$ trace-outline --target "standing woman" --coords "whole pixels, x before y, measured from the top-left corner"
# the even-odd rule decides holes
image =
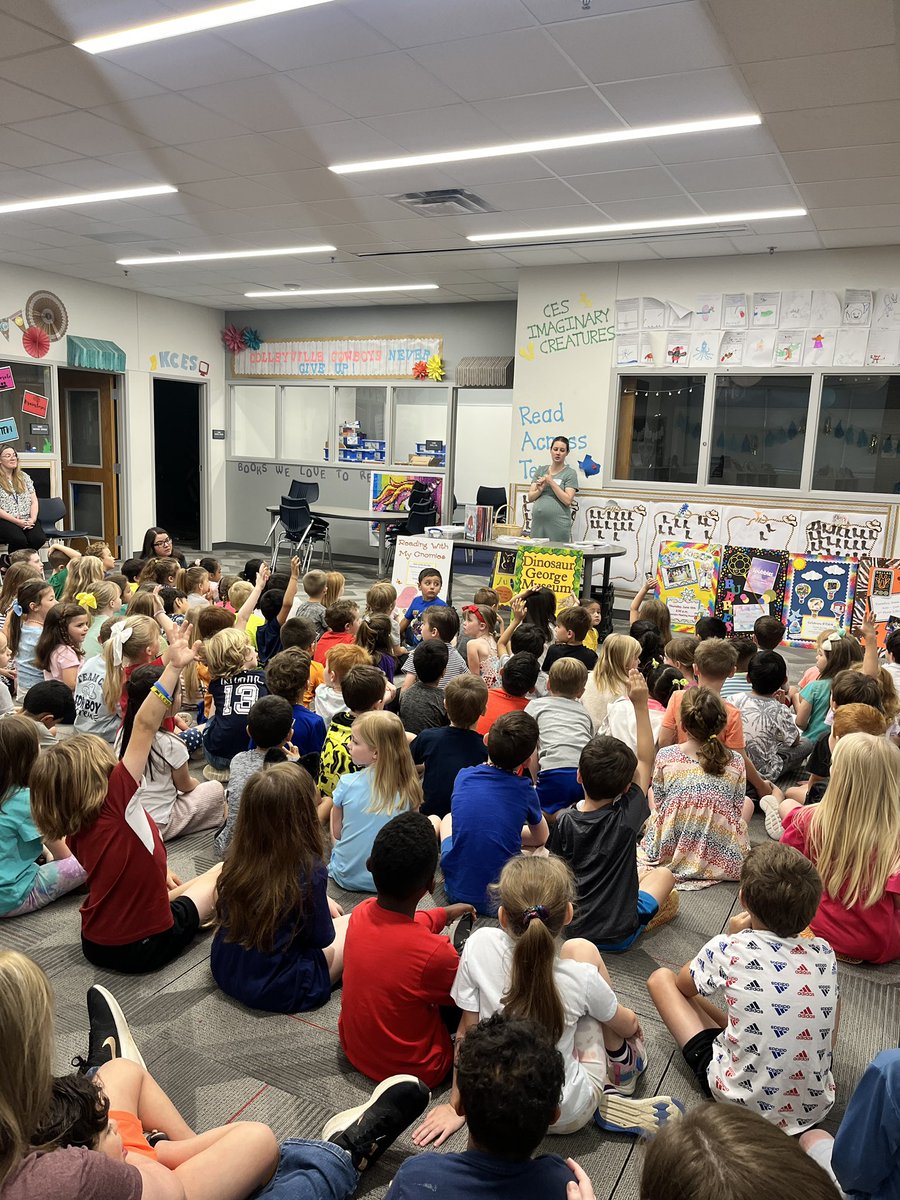
[[[37,521],[38,501],[31,477],[19,468],[17,450],[11,445],[5,445],[0,448],[0,542],[6,541],[10,553],[22,549],[38,550],[46,543],[46,537]]]
[[[175,558],[183,570],[187,565],[184,555],[174,550],[172,538],[164,528],[152,527],[145,532],[141,551],[139,557],[142,561],[157,558]]]
[[[578,488],[577,473],[564,462],[570,451],[570,442],[565,436],[555,437],[550,447],[551,461],[550,466],[539,470],[530,487],[527,498],[533,506],[532,513],[531,532],[534,537],[546,538],[555,543],[569,543],[572,537],[571,506]]]

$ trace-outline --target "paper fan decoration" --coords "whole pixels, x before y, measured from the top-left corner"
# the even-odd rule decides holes
[[[420,360],[414,363],[412,371],[413,378],[418,379],[426,379],[428,376],[428,369],[426,360]]]
[[[242,346],[247,349],[255,351],[260,349],[261,344],[261,338],[259,332],[249,327],[245,327],[241,332]]]
[[[439,381],[443,380],[444,374],[444,370],[440,356],[436,354],[430,357],[427,361],[426,367],[428,380]]]
[[[24,314],[27,326],[41,328],[51,341],[60,340],[66,332],[68,325],[68,313],[62,301],[54,294],[44,290],[33,292],[26,302],[24,309]]]
[[[30,326],[23,334],[23,347],[31,357],[38,358],[44,357],[50,350],[50,338],[43,328],[36,326]]]
[[[228,325],[222,332],[221,337],[226,349],[236,354],[242,351],[245,347],[242,330],[234,325]]]

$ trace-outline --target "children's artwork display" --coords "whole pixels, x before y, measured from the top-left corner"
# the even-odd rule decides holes
[[[699,617],[713,615],[722,547],[704,543],[661,541],[659,548],[657,571],[657,595],[669,608],[673,632],[692,633]]]
[[[729,637],[745,636],[752,632],[755,621],[760,617],[770,615],[781,619],[790,557],[787,551],[770,548],[753,548],[725,546],[722,551],[714,611],[726,624]]]
[[[391,580],[397,591],[397,611],[405,611],[419,592],[418,575],[425,567],[434,568],[441,574],[440,598],[447,600],[451,573],[454,542],[450,539],[440,540],[423,537],[398,537],[396,547]]]
[[[556,548],[522,545],[517,549],[514,583],[515,593],[534,587],[546,587],[553,591],[557,600],[557,608],[563,607],[573,593],[577,596],[581,588],[584,566],[583,551],[572,548]]]
[[[414,492],[430,495],[431,504],[440,521],[441,514],[444,480],[443,476],[407,473],[373,471],[371,477],[371,508],[375,511],[406,512],[410,506],[410,499]],[[378,526],[373,524],[370,528],[370,545],[377,545]],[[425,504],[420,504],[417,499],[416,507],[425,508]]]
[[[853,614],[852,626],[854,633],[859,630],[868,609],[876,622],[878,645],[883,648],[887,637],[894,629],[900,628],[900,558],[872,558],[862,560],[859,565]]]
[[[785,642],[794,647],[811,648],[815,646],[816,638],[824,631],[844,630],[849,628],[853,612],[853,603],[857,582],[858,560],[826,555],[793,555],[790,563],[784,597],[783,619],[786,626]]]

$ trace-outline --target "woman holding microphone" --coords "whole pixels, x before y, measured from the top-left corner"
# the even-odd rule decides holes
[[[548,467],[539,469],[528,491],[527,500],[532,506],[531,534],[535,537],[546,538],[553,543],[569,543],[572,537],[571,506],[578,488],[577,474],[565,461],[570,451],[570,441],[562,435],[553,439],[550,449],[551,461]]]

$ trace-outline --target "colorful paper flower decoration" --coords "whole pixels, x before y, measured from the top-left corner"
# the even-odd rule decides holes
[[[428,365],[426,360],[419,360],[414,363],[412,370],[413,379],[424,379],[428,378]]]
[[[228,325],[222,332],[221,337],[226,349],[234,353],[240,353],[245,347],[242,330],[234,325]]]
[[[433,355],[427,361],[426,367],[428,380],[437,381],[441,381],[444,376],[444,370],[441,359],[439,355]]]
[[[38,358],[44,357],[50,349],[50,338],[43,328],[32,326],[23,331],[23,347],[31,357]]]
[[[241,332],[242,343],[244,348],[255,351],[260,349],[261,344],[261,338],[259,332],[249,327],[245,327]]]

